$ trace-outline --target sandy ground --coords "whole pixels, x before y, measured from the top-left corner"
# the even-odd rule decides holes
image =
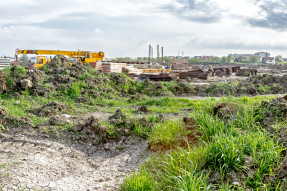
[[[87,143],[72,143],[64,139],[60,140],[51,140],[51,138],[40,136],[32,132],[24,134],[21,129],[21,133],[16,131],[5,133],[0,133],[0,190],[26,190],[67,190],[71,191],[98,190],[118,190],[119,186],[123,181],[128,172],[139,168],[141,162],[147,157],[148,153],[146,150],[147,146],[147,142],[138,138],[124,138],[114,143],[107,143],[103,145],[97,146]]]

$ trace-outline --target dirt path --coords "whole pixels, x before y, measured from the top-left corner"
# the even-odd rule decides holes
[[[177,96],[177,98],[184,98],[192,100],[202,100],[209,99],[214,98],[212,99],[218,100],[223,97],[216,97],[200,96]],[[269,94],[265,95],[261,95],[249,96],[247,97],[253,97],[260,96],[265,97],[270,96],[274,96],[278,97],[286,95],[287,94]]]
[[[24,135],[19,133],[0,133],[0,190],[23,190],[73,190],[77,191],[92,190],[117,190],[120,183],[121,184],[127,172],[138,168],[141,163],[148,153],[145,151],[147,147],[147,142],[136,138],[129,138],[123,139],[116,143],[109,143],[99,146],[93,146],[92,144],[68,143],[64,140],[60,141],[52,141],[47,138],[39,138],[39,136]]]

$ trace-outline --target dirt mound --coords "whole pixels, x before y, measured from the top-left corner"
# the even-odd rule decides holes
[[[274,185],[278,186],[279,186],[280,189],[279,190],[283,189],[286,190],[287,188],[287,158],[284,158],[281,163],[278,169],[275,170],[275,176],[271,177],[269,177],[269,182],[273,182]],[[280,184],[278,185],[278,183],[280,180]]]
[[[63,68],[70,67],[68,59],[63,55],[59,54],[57,55],[52,59],[51,63],[50,63],[46,65],[50,68]]]
[[[235,118],[237,114],[237,110],[235,108],[235,104],[233,103],[218,103],[218,105],[217,103],[213,109],[212,108],[213,114],[214,116],[218,116],[220,118],[229,119],[233,119]]]
[[[202,96],[213,96],[217,97],[224,96],[228,96],[232,95],[233,96],[252,95],[279,94],[280,94],[286,93],[287,87],[287,76],[286,74],[282,76],[277,76],[262,74],[264,75],[259,75],[250,77],[240,81],[236,83],[213,83],[209,85],[203,86],[196,86],[198,90],[197,94],[195,95]]]
[[[256,108],[255,112],[255,116],[258,122],[259,122],[263,125],[261,126],[267,126],[272,124],[277,120],[283,120],[287,119],[287,94],[286,96],[278,98],[272,99],[270,102],[266,101],[262,101],[261,105]]]
[[[110,115],[109,120],[124,120],[128,118],[123,114],[123,112],[121,110],[121,109],[118,108],[115,113],[111,116]]]
[[[12,116],[12,117],[7,115],[5,111],[0,106],[0,131],[2,130],[6,130],[8,128],[14,128],[23,127],[25,128],[34,127],[34,125],[30,118],[26,117],[27,116],[19,118],[21,119]]]
[[[44,105],[39,108],[36,108],[29,111],[34,114],[39,116],[44,117],[50,116],[67,112],[71,109],[68,105],[56,102],[52,101],[54,102],[50,102]]]
[[[51,116],[49,121],[49,125],[64,125],[69,123],[72,122],[72,117],[70,115],[64,114],[60,114],[62,115],[55,115]]]
[[[90,116],[88,119],[80,121],[72,128],[77,132],[79,132],[83,133],[83,136],[78,138],[85,139],[92,139],[95,144],[99,143],[101,141],[105,141],[100,139],[106,139],[107,137],[107,131],[106,127],[102,125],[98,119],[93,116]]]
[[[137,110],[136,112],[141,113],[145,113],[145,114],[150,112],[147,108],[147,107],[143,105],[144,106],[140,106]]]

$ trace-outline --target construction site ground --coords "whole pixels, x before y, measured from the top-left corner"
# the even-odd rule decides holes
[[[232,141],[249,134],[263,135],[267,132],[275,136],[281,136],[280,148],[285,148],[285,135],[278,134],[273,125],[283,125],[276,120],[285,119],[287,104],[286,97],[282,97],[287,93],[287,78],[285,66],[255,66],[258,71],[256,76],[241,77],[234,74],[228,77],[212,76],[206,80],[173,78],[171,82],[155,82],[147,79],[138,81],[129,78],[123,74],[104,74],[82,64],[70,66],[64,56],[58,56],[41,69],[14,66],[0,71],[1,100],[0,107],[0,190],[140,190],[141,183],[154,190],[162,190],[168,188],[181,189],[179,182],[165,181],[176,176],[180,177],[177,181],[185,180],[186,176],[179,170],[173,169],[179,174],[163,173],[171,163],[165,159],[175,156],[189,156],[193,151],[192,149],[201,146],[208,148],[224,138],[213,139],[231,130],[232,134],[226,134]],[[197,170],[211,177],[203,180],[206,185],[215,190],[229,184],[235,185],[239,188],[260,189],[259,185],[269,185],[271,189],[280,180],[287,175],[277,169],[283,169],[285,154],[281,153],[282,158],[275,156],[277,163],[268,164],[268,172],[275,172],[269,175],[262,171],[261,183],[251,184],[245,173],[257,172],[260,165],[255,159],[252,168],[244,166],[237,171],[232,168],[226,170],[226,177],[220,178],[217,170],[206,156],[204,164],[199,164]],[[267,135],[260,139],[260,143],[270,146],[273,139]],[[252,157],[258,155],[246,156],[250,153],[240,154],[240,165],[244,165],[243,157]],[[219,157],[222,150],[216,150]],[[177,151],[186,154],[176,155]],[[219,160],[223,166],[226,161]],[[201,181],[201,177],[194,180]],[[249,68],[254,66],[243,66]],[[195,155],[200,156],[202,152]]]

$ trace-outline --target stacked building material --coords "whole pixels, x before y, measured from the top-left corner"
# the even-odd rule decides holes
[[[220,77],[227,77],[231,75],[232,73],[232,69],[230,68],[214,68],[214,72],[213,75]]]
[[[190,67],[186,64],[172,64],[172,70],[188,70],[189,68]]]
[[[202,70],[192,70],[194,71],[183,72],[179,74],[179,78],[181,79],[185,79],[187,77],[194,78],[203,79],[207,80],[208,78],[211,74],[210,72],[205,72]]]
[[[11,61],[10,59],[0,58],[0,70],[4,69],[5,67],[10,66],[12,62]]]
[[[237,76],[243,76],[248,77],[252,75],[257,75],[257,70],[253,69],[239,69],[241,70],[237,70],[236,75]]]
[[[122,73],[122,69],[128,65],[125,63],[115,63],[107,62],[103,62],[102,65],[102,72],[105,73]]]
[[[102,62],[98,61],[100,62],[90,62],[90,65],[97,70],[102,70]]]
[[[188,65],[188,60],[186,59],[173,59],[172,62],[172,64],[181,64]]]
[[[148,78],[153,81],[171,81],[172,79],[172,77],[167,74],[160,74],[156,75],[150,74],[144,74],[140,75],[140,78]]]
[[[234,66],[236,67],[232,67],[232,72],[234,73],[238,71],[236,70],[240,70],[240,66]]]

